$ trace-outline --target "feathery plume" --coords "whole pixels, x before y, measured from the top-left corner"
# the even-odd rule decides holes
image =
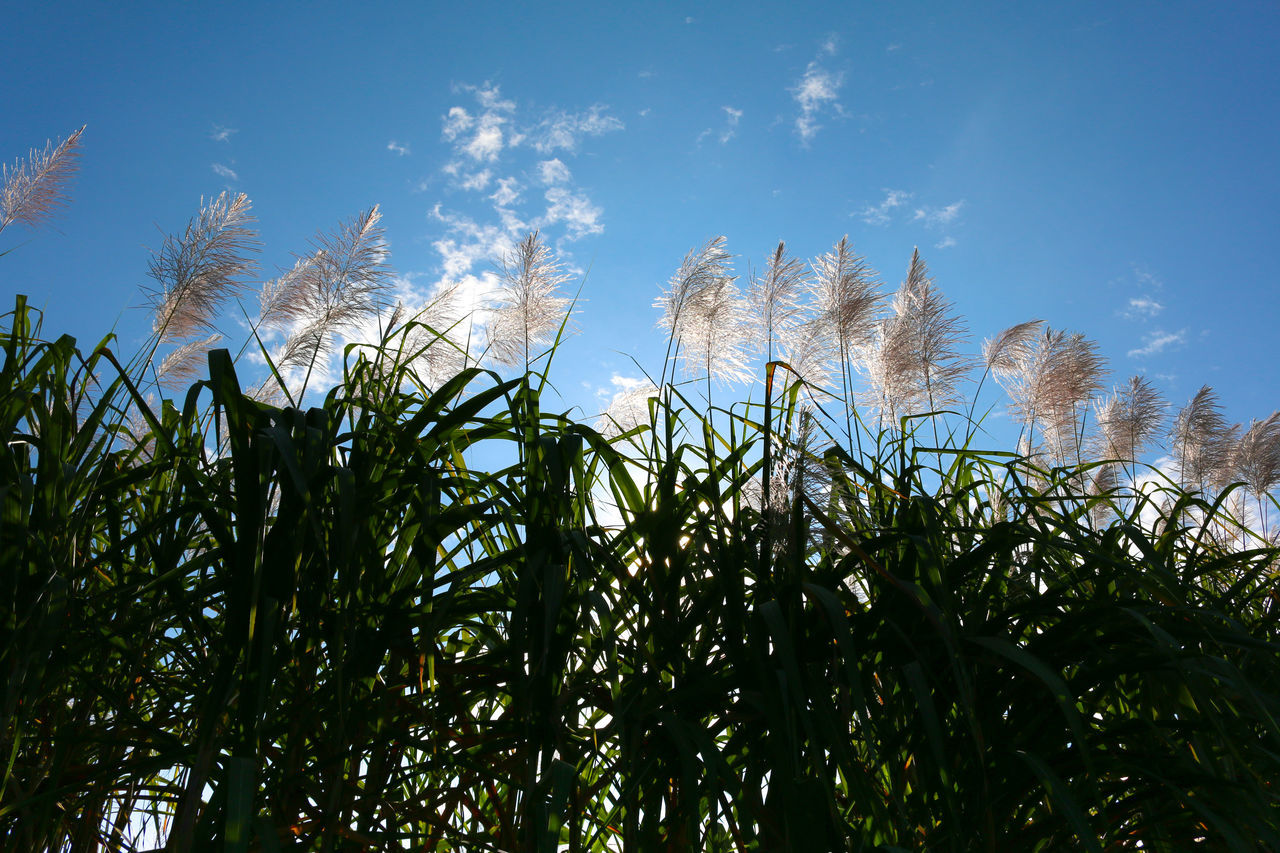
[[[970,360],[957,351],[966,334],[963,323],[949,302],[936,287],[917,249],[913,253],[907,276],[893,298],[890,315],[879,321],[871,341],[862,350],[860,359],[871,381],[874,402],[891,420],[910,412],[913,407],[926,406],[931,410],[959,401],[958,383],[969,373]]]
[[[282,328],[296,321],[310,310],[309,290],[313,288],[315,256],[296,259],[293,269],[280,276],[264,282],[259,293],[259,315],[257,327],[261,329]]]
[[[413,360],[414,366],[427,387],[435,388],[454,376],[466,366],[468,341],[461,337],[460,330],[466,318],[461,303],[461,284],[454,283],[445,286],[434,295],[429,302],[408,320],[404,350]]]
[[[807,283],[804,264],[800,260],[787,256],[784,242],[780,241],[776,249],[770,256],[762,273],[751,272],[747,294],[747,301],[750,312],[750,326],[759,332],[759,346],[769,361],[774,359],[776,344],[794,339],[803,325],[803,310],[801,306],[801,292]]]
[[[683,362],[686,376],[704,375],[719,382],[731,383],[747,378],[745,343],[742,329],[743,319],[736,282],[728,264],[729,256],[724,247],[725,239],[722,235],[713,239],[700,249],[689,253],[663,293],[653,304],[663,312],[657,325],[668,330]]]
[[[1097,345],[1080,333],[1069,333],[1047,329],[1014,363],[1014,368],[997,372],[997,379],[1014,401],[1011,409],[1029,431],[1038,424],[1054,457],[1063,462],[1079,451],[1078,430],[1080,407],[1101,387],[1106,361],[1097,353]]]
[[[216,333],[204,338],[184,343],[166,356],[160,363],[156,369],[157,378],[161,385],[171,388],[183,387],[198,375],[204,363],[204,356],[223,337]]]
[[[1095,529],[1101,530],[1106,527],[1108,522],[1117,513],[1110,495],[1119,487],[1119,480],[1114,464],[1102,464],[1095,472],[1087,485],[1087,494],[1092,499],[1088,505],[1088,512]]]
[[[651,421],[650,401],[659,395],[659,389],[647,380],[633,387],[624,389],[614,394],[607,409],[596,421],[595,429],[607,438],[613,438],[642,425],[649,425]]]
[[[1220,473],[1229,467],[1231,446],[1234,442],[1234,434],[1223,415],[1217,395],[1210,386],[1204,385],[1176,416],[1169,435],[1175,459],[1178,463],[1180,484],[1187,488],[1203,488],[1212,482],[1224,479]]]
[[[785,391],[798,377],[812,387],[823,388],[833,382],[832,363],[834,346],[823,323],[811,322],[798,327],[780,342],[780,357],[792,369],[775,372],[775,379]]]
[[[538,232],[531,232],[501,261],[501,284],[487,329],[488,351],[495,361],[503,365],[529,364],[532,347],[549,346],[560,326],[571,300],[558,294],[560,286],[570,278],[555,259],[550,250],[539,238]]]
[[[148,290],[148,297],[153,309],[153,329],[161,343],[188,337],[203,331],[211,331],[221,303],[245,289],[242,278],[253,273],[257,266],[245,254],[257,248],[256,234],[251,230],[250,200],[243,193],[231,198],[224,192],[208,205],[203,204],[198,215],[190,221],[181,237],[169,235],[149,263],[149,273],[159,286]]]
[[[0,232],[15,221],[34,228],[49,220],[67,199],[67,187],[77,171],[81,136],[86,127],[82,127],[57,144],[47,143],[43,152],[31,151],[26,161],[17,160],[11,170],[6,164],[0,171],[2,186],[0,190]]]
[[[1036,340],[1043,326],[1043,321],[1037,319],[1020,323],[1005,329],[992,338],[985,339],[981,348],[986,371],[1008,374],[1017,370],[1017,365],[1031,355]]]
[[[683,351],[686,374],[692,376],[705,376],[719,383],[731,384],[748,380],[752,375],[747,366],[747,351],[743,312],[735,277],[722,277],[701,291],[687,306]]]
[[[690,251],[662,294],[654,301],[653,306],[662,312],[658,325],[669,332],[673,339],[679,340],[685,331],[686,309],[689,303],[697,298],[699,294],[717,281],[730,275],[729,262],[730,257],[725,248],[726,237],[717,235],[700,249]]]
[[[317,236],[312,254],[298,260],[295,267],[260,297],[266,304],[259,310],[263,319],[276,323],[294,319],[294,327],[275,361],[279,369],[312,368],[320,357],[330,352],[335,334],[344,329],[352,329],[379,313],[382,298],[390,288],[390,271],[384,262],[387,250],[377,205],[342,224],[333,234]]]
[[[874,272],[862,257],[855,255],[846,235],[835,246],[832,251],[814,259],[811,263],[816,282],[817,300],[821,318],[836,342],[842,358],[847,360],[853,348],[862,344],[871,334],[875,327],[877,313],[883,301]]]
[[[1250,426],[1235,444],[1232,456],[1232,467],[1237,475],[1259,500],[1280,485],[1280,411],[1263,420],[1253,420]]]
[[[1143,449],[1158,435],[1163,421],[1166,405],[1155,388],[1147,378],[1134,375],[1123,389],[1115,389],[1109,397],[1095,401],[1099,434],[1098,450],[1105,459],[1134,463]]]

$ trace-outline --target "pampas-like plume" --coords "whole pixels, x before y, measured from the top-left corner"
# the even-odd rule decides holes
[[[651,382],[646,380],[633,387],[624,389],[614,395],[607,409],[596,421],[595,428],[607,438],[612,438],[630,431],[641,425],[650,425],[653,418],[650,401],[659,395],[659,389]]]
[[[1115,389],[1109,397],[1095,401],[1099,434],[1098,439],[1098,451],[1105,459],[1125,462],[1134,462],[1145,446],[1160,433],[1167,406],[1149,379],[1134,375],[1123,389]]]
[[[205,354],[221,339],[221,335],[216,333],[204,338],[188,342],[176,348],[163,359],[156,369],[157,380],[163,385],[172,388],[185,386],[200,373],[203,366]]]
[[[966,335],[963,323],[949,302],[936,287],[917,249],[913,252],[907,276],[892,300],[892,313],[877,324],[876,334],[862,352],[862,361],[871,381],[875,404],[892,420],[916,407],[927,406],[930,411],[961,400],[957,385],[969,372],[971,361],[959,353],[959,347]]]
[[[352,329],[378,314],[382,297],[390,289],[390,271],[384,262],[386,246],[377,205],[340,225],[335,233],[317,237],[314,252],[300,260],[290,272],[264,292],[262,316],[275,322],[293,318],[297,324],[275,362],[281,370],[304,367],[310,370],[319,358],[332,350],[334,336],[343,329]]]
[[[443,287],[429,302],[408,320],[404,349],[427,387],[436,388],[466,367],[468,342],[460,332],[466,321],[461,301],[461,284],[456,283]],[[392,329],[395,325],[394,318],[389,324]]]
[[[1020,364],[1031,356],[1037,339],[1044,325],[1043,321],[1038,319],[1020,323],[1005,329],[992,338],[984,340],[982,347],[982,353],[986,371],[1007,374],[1015,372]]]
[[[161,343],[211,330],[222,303],[245,288],[242,278],[253,273],[257,265],[245,256],[259,245],[251,228],[250,201],[243,193],[231,198],[225,193],[202,207],[198,215],[189,222],[182,236],[169,235],[149,263],[149,273],[159,286],[147,291],[153,310],[153,329]]]
[[[546,245],[540,241],[538,232],[531,232],[504,258],[501,265],[501,283],[487,329],[488,352],[495,362],[505,365],[530,364],[531,349],[551,344],[564,319],[571,300],[559,295],[559,288],[569,278]]]
[[[827,326],[840,352],[840,357],[847,361],[853,348],[862,345],[875,329],[878,311],[883,301],[874,272],[862,257],[855,255],[846,235],[835,246],[832,251],[813,260],[811,264],[815,276],[818,306],[822,322]]]
[[[17,160],[11,170],[6,164],[0,171],[0,232],[16,221],[33,228],[49,220],[67,199],[68,186],[77,169],[81,135],[86,127],[82,127],[57,144],[47,143],[43,152],[31,151],[26,161]]]
[[[1080,333],[1068,333],[1047,329],[1014,363],[1012,369],[997,371],[997,379],[1013,399],[1012,411],[1022,420],[1029,439],[1035,426],[1039,425],[1051,452],[1058,461],[1066,461],[1079,451],[1078,425],[1081,405],[1100,389],[1105,371],[1105,360],[1097,353],[1097,345]]]
[[[1210,386],[1204,385],[1176,416],[1169,434],[1175,459],[1178,463],[1180,484],[1188,488],[1204,488],[1212,482],[1227,479],[1220,473],[1229,468],[1230,453],[1234,440],[1234,433],[1224,417],[1216,394]]]
[[[742,328],[743,319],[735,277],[731,273],[728,254],[724,248],[725,238],[721,236],[713,239],[700,249],[689,253],[663,293],[653,304],[663,312],[658,324],[670,333],[673,346],[677,347],[687,376],[701,375],[725,383],[740,381],[750,376],[745,364],[745,349]]]
[[[807,283],[804,263],[786,254],[785,243],[780,241],[776,249],[770,256],[762,273],[752,272],[747,292],[747,301],[750,312],[750,326],[759,333],[758,344],[770,362],[775,358],[775,344],[795,343],[803,324],[804,314],[801,303],[802,291]]]
[[[1236,474],[1259,500],[1280,485],[1280,411],[1263,420],[1254,420],[1235,445],[1232,456],[1232,466]]]
[[[1095,472],[1088,484],[1087,493],[1091,499],[1088,505],[1088,512],[1095,529],[1101,530],[1106,527],[1110,519],[1116,515],[1116,508],[1110,496],[1119,487],[1119,480],[1114,464],[1102,464]]]
[[[725,248],[726,237],[718,235],[698,250],[691,250],[686,256],[679,269],[670,281],[668,286],[653,304],[663,312],[657,324],[669,332],[674,340],[681,338],[686,320],[686,308],[698,295],[719,280],[730,275],[729,262],[730,257]]]

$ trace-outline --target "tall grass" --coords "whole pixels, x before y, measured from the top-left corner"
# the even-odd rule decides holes
[[[263,292],[286,296],[278,348],[260,320],[250,344],[274,359],[267,385],[245,390],[243,362],[216,348],[177,396],[160,398],[150,355],[122,363],[109,339],[90,349],[42,333],[39,316],[19,297],[1,332],[0,673],[4,680],[0,827],[7,849],[654,851],[1280,849],[1280,664],[1274,579],[1280,552],[1230,511],[1233,490],[1202,490],[1168,477],[1140,488],[1134,461],[1090,460],[1082,416],[1097,365],[1085,340],[1027,325],[992,342],[985,367],[1017,392],[1031,453],[975,450],[972,420],[909,409],[953,401],[954,323],[917,257],[892,316],[911,318],[910,300],[928,300],[948,348],[908,345],[929,330],[900,319],[891,350],[909,380],[882,429],[852,405],[857,375],[887,334],[866,267],[843,241],[817,265],[827,296],[808,314],[786,288],[754,287],[755,299],[783,293],[769,347],[834,353],[841,396],[826,393],[773,354],[756,400],[713,403],[711,379],[737,376],[743,350],[713,348],[733,290],[721,240],[691,254],[669,288],[671,355],[695,376],[685,385],[668,370],[602,430],[546,409],[549,289],[531,271],[559,271],[533,235],[506,267],[514,376],[477,365],[452,311],[403,312],[370,343],[346,348],[339,382],[302,396],[335,327],[378,312],[383,254],[369,214],[340,229],[318,255],[356,259],[328,276],[295,271]],[[1209,465],[1206,441],[1229,442],[1204,401],[1180,423],[1185,458],[1219,473],[1238,450]],[[1269,497],[1267,426],[1250,429],[1250,488],[1262,506]],[[1122,425],[1135,396],[1122,391],[1102,408],[1112,445],[1152,438]],[[763,278],[798,276],[779,245]],[[187,236],[218,239],[203,213]],[[231,277],[251,235],[235,231]],[[290,346],[306,348],[297,365],[279,364]]]

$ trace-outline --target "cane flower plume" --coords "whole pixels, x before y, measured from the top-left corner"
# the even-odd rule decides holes
[[[959,383],[968,373],[971,361],[959,352],[966,334],[965,325],[935,284],[917,250],[913,252],[907,276],[893,298],[889,315],[880,320],[870,342],[863,348],[861,360],[871,382],[873,402],[890,420],[926,406],[931,411],[960,400]]]
[[[804,263],[787,255],[784,241],[780,241],[761,272],[752,272],[747,292],[747,299],[752,330],[758,334],[759,345],[769,361],[773,360],[776,346],[793,344],[804,326],[805,312],[801,301],[808,283]]]
[[[811,264],[815,278],[817,303],[820,316],[836,343],[842,358],[847,359],[853,348],[865,342],[873,332],[883,300],[874,272],[862,257],[855,255],[846,235],[842,238],[831,251],[813,260]]]
[[[537,233],[532,231],[502,261],[500,273],[501,283],[496,298],[497,304],[490,317],[487,328],[488,353],[497,363],[506,365],[529,364],[534,349],[550,345],[564,320],[571,300],[560,295],[560,286],[570,278]]]
[[[1216,392],[1206,384],[1194,396],[1176,415],[1169,435],[1181,485],[1202,488],[1211,482],[1223,479],[1221,472],[1228,468],[1234,436],[1224,416]]]
[[[1028,441],[1038,425],[1049,449],[1056,459],[1064,461],[1080,452],[1079,425],[1083,404],[1100,389],[1105,371],[1105,360],[1099,355],[1096,343],[1080,334],[1047,329],[1018,356],[1014,356],[1012,368],[997,371],[997,378],[1012,398],[1011,411],[1022,420]]]
[[[309,255],[299,259],[292,270],[263,292],[261,314],[265,321],[281,323],[293,319],[293,329],[275,360],[279,369],[313,368],[319,359],[331,351],[337,332],[352,330],[377,315],[391,285],[389,268],[385,262],[387,252],[384,234],[380,226],[380,211],[376,206],[339,225],[335,232],[318,236]]]
[[[50,142],[42,152],[32,150],[25,161],[17,160],[11,169],[7,164],[0,168],[0,232],[15,222],[31,227],[36,227],[49,220],[67,199],[67,189],[77,170],[81,136],[86,128],[82,127],[57,144]]]
[[[662,311],[658,326],[668,331],[688,376],[703,376],[722,383],[738,382],[750,376],[746,363],[744,320],[740,297],[725,248],[725,238],[721,236],[710,241],[699,250],[691,251],[654,305]]]
[[[1252,493],[1260,499],[1280,484],[1280,412],[1276,412],[1262,420],[1253,420],[1234,447],[1232,463],[1236,476],[1246,484]]]
[[[233,196],[223,193],[210,203],[204,204],[181,235],[168,235],[149,263],[149,273],[157,285],[147,291],[153,314],[153,330],[161,343],[214,331],[214,322],[223,303],[246,289],[245,279],[256,271],[256,264],[248,255],[260,246],[252,229],[251,202],[244,193]]]
[[[1160,432],[1165,414],[1166,404],[1150,380],[1145,377],[1133,376],[1123,388],[1117,389],[1108,397],[1095,402],[1097,417],[1099,451],[1104,458],[1126,462],[1135,461],[1140,453]]]

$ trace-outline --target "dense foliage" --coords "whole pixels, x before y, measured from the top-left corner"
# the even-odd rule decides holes
[[[917,254],[889,312],[846,240],[813,264],[820,311],[810,317],[795,299],[808,274],[779,247],[748,296],[765,325],[766,361],[757,400],[713,406],[713,382],[746,371],[722,240],[691,253],[660,300],[675,362],[707,382],[640,385],[598,426],[543,409],[550,356],[566,324],[561,269],[533,234],[509,256],[485,347],[513,376],[478,366],[449,311],[385,317],[375,343],[347,347],[336,382],[312,381],[340,331],[376,311],[386,276],[375,208],[344,226],[263,290],[251,339],[271,374],[247,390],[236,373],[247,365],[212,345],[213,315],[251,272],[247,199],[220,198],[160,250],[153,265],[155,337],[123,364],[110,338],[91,349],[47,335],[22,296],[0,324],[0,762],[0,833],[8,850],[334,850],[671,851],[1280,849],[1279,549],[1258,531],[1280,475],[1280,415],[1233,431],[1205,388],[1174,422],[1178,478],[1134,463],[1161,409],[1140,379],[1098,406],[1102,454],[1089,462],[1079,414],[1099,385],[1099,359],[1086,339],[1023,323],[987,343],[984,366],[1011,392],[1027,441],[1020,453],[975,450],[975,419],[933,410],[964,403],[958,389],[973,364],[955,350],[960,328]],[[0,228],[48,215],[79,134],[6,176]],[[858,406],[850,366],[856,362],[869,381]]]
[[[1244,548],[1207,534],[1213,508],[1192,494],[1165,495],[1155,526],[1142,522],[1142,502],[1077,494],[1073,469],[1029,474],[1017,456],[922,448],[895,433],[860,458],[833,446],[807,466],[825,487],[779,477],[762,496],[750,484],[797,452],[798,384],[756,414],[694,413],[673,389],[653,397],[654,424],[612,439],[541,408],[537,373],[506,380],[472,367],[430,393],[393,357],[351,356],[344,381],[310,410],[267,405],[245,396],[226,352],[211,354],[208,378],[153,412],[106,347],[84,356],[68,337],[46,342],[21,298],[2,337],[3,519],[1,524],[5,772],[0,824],[10,849],[126,849],[167,838],[172,849],[818,850],[835,849],[1153,849],[1279,847],[1275,548]],[[1116,516],[1102,528],[1091,520],[1100,501]],[[121,410],[133,404],[146,425],[129,428]]]

